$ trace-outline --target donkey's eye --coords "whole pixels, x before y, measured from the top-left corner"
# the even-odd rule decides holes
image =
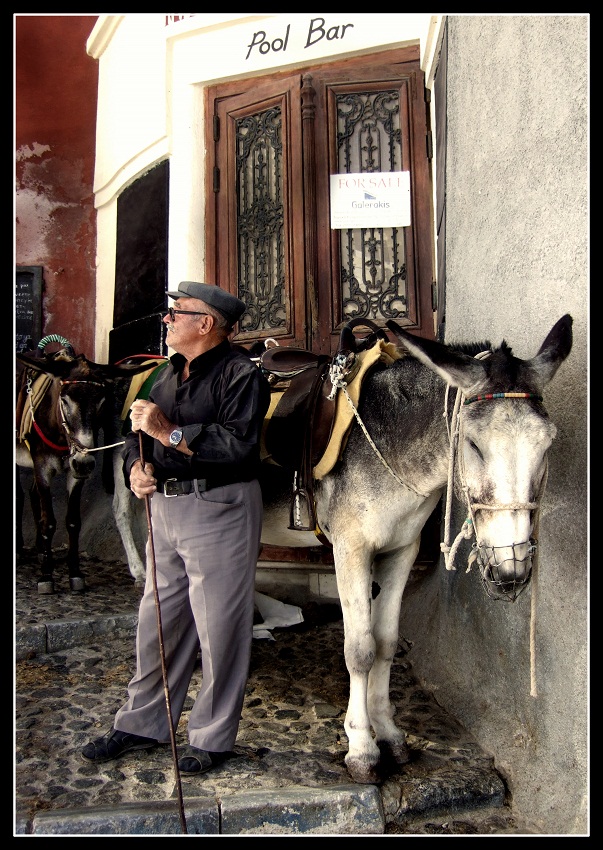
[[[472,451],[474,451],[481,460],[483,460],[483,456],[482,453],[479,448],[474,442],[473,440],[469,439],[467,440],[468,444]]]

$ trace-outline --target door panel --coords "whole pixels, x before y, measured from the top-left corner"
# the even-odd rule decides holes
[[[433,317],[431,307],[430,193],[429,166],[426,151],[425,109],[422,73],[405,70],[394,76],[390,67],[372,72],[380,79],[341,83],[329,72],[316,75],[314,82],[325,105],[328,166],[317,171],[319,231],[331,234],[324,242],[319,262],[321,273],[320,302],[325,305],[331,298],[330,327],[326,326],[327,311],[320,310],[322,349],[327,348],[323,341],[328,334],[331,352],[336,349],[341,326],[352,318],[367,317],[382,326],[391,318],[425,336],[433,337]],[[388,172],[409,171],[411,180],[411,223],[410,227],[330,230],[329,178],[331,174]]]
[[[236,341],[245,344],[272,337],[281,344],[305,346],[304,253],[295,247],[303,245],[303,218],[297,208],[303,204],[301,157],[301,116],[299,106],[300,77],[296,76],[265,86],[255,86],[250,92],[216,100],[214,124],[216,131],[215,159],[212,165],[212,182],[214,186],[214,217],[207,230],[214,235],[208,243],[208,277],[246,301],[248,307],[239,324]]]

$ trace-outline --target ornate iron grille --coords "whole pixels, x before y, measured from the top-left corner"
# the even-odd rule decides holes
[[[403,228],[359,228],[340,231],[342,317],[344,321],[357,317],[374,320],[407,317],[407,308],[405,235]],[[387,91],[350,93],[337,96],[338,173],[363,173],[397,171],[402,170],[402,136],[400,126],[399,91]]]
[[[283,182],[282,163],[282,123],[280,107],[275,107],[239,120],[236,124],[237,235],[238,251],[238,295],[248,305],[240,321],[240,330],[246,333],[287,327],[287,308],[284,297],[285,274]]]

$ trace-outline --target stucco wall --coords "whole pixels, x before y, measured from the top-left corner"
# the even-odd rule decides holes
[[[506,778],[515,804],[538,823],[544,834],[580,833],[586,830],[587,804],[587,329],[588,311],[587,246],[587,55],[588,19],[583,16],[477,16],[449,17],[447,174],[446,339],[507,341],[519,357],[534,356],[554,322],[568,311],[574,318],[574,346],[569,357],[545,391],[545,404],[558,432],[549,456],[549,479],[541,510],[536,617],[536,668],[538,697],[530,697],[530,589],[513,604],[490,600],[480,586],[477,570],[466,575],[467,542],[455,573],[442,567],[402,604],[401,632],[414,643],[411,661],[442,704],[476,735]],[[453,528],[455,537],[466,514],[457,510]]]
[[[59,16],[15,15],[15,160],[16,191],[15,198],[15,264],[29,266],[42,266],[45,286],[42,299],[44,335],[54,333],[67,337],[78,351],[94,359],[96,262],[96,218],[93,193],[98,66],[85,52],[86,41],[98,16]]]

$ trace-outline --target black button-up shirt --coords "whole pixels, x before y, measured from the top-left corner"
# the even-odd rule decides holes
[[[213,486],[256,478],[259,472],[261,430],[270,400],[270,388],[260,369],[247,355],[232,347],[228,341],[224,341],[191,361],[189,377],[183,383],[180,378],[186,358],[179,354],[173,355],[168,366],[162,370],[148,396],[182,432],[192,456],[188,456],[174,448],[164,446],[157,440],[142,433],[144,461],[153,463],[155,476],[160,482],[172,477],[179,480],[206,479]],[[129,485],[129,469],[140,456],[138,432],[130,432],[126,438],[123,453],[125,478]]]

